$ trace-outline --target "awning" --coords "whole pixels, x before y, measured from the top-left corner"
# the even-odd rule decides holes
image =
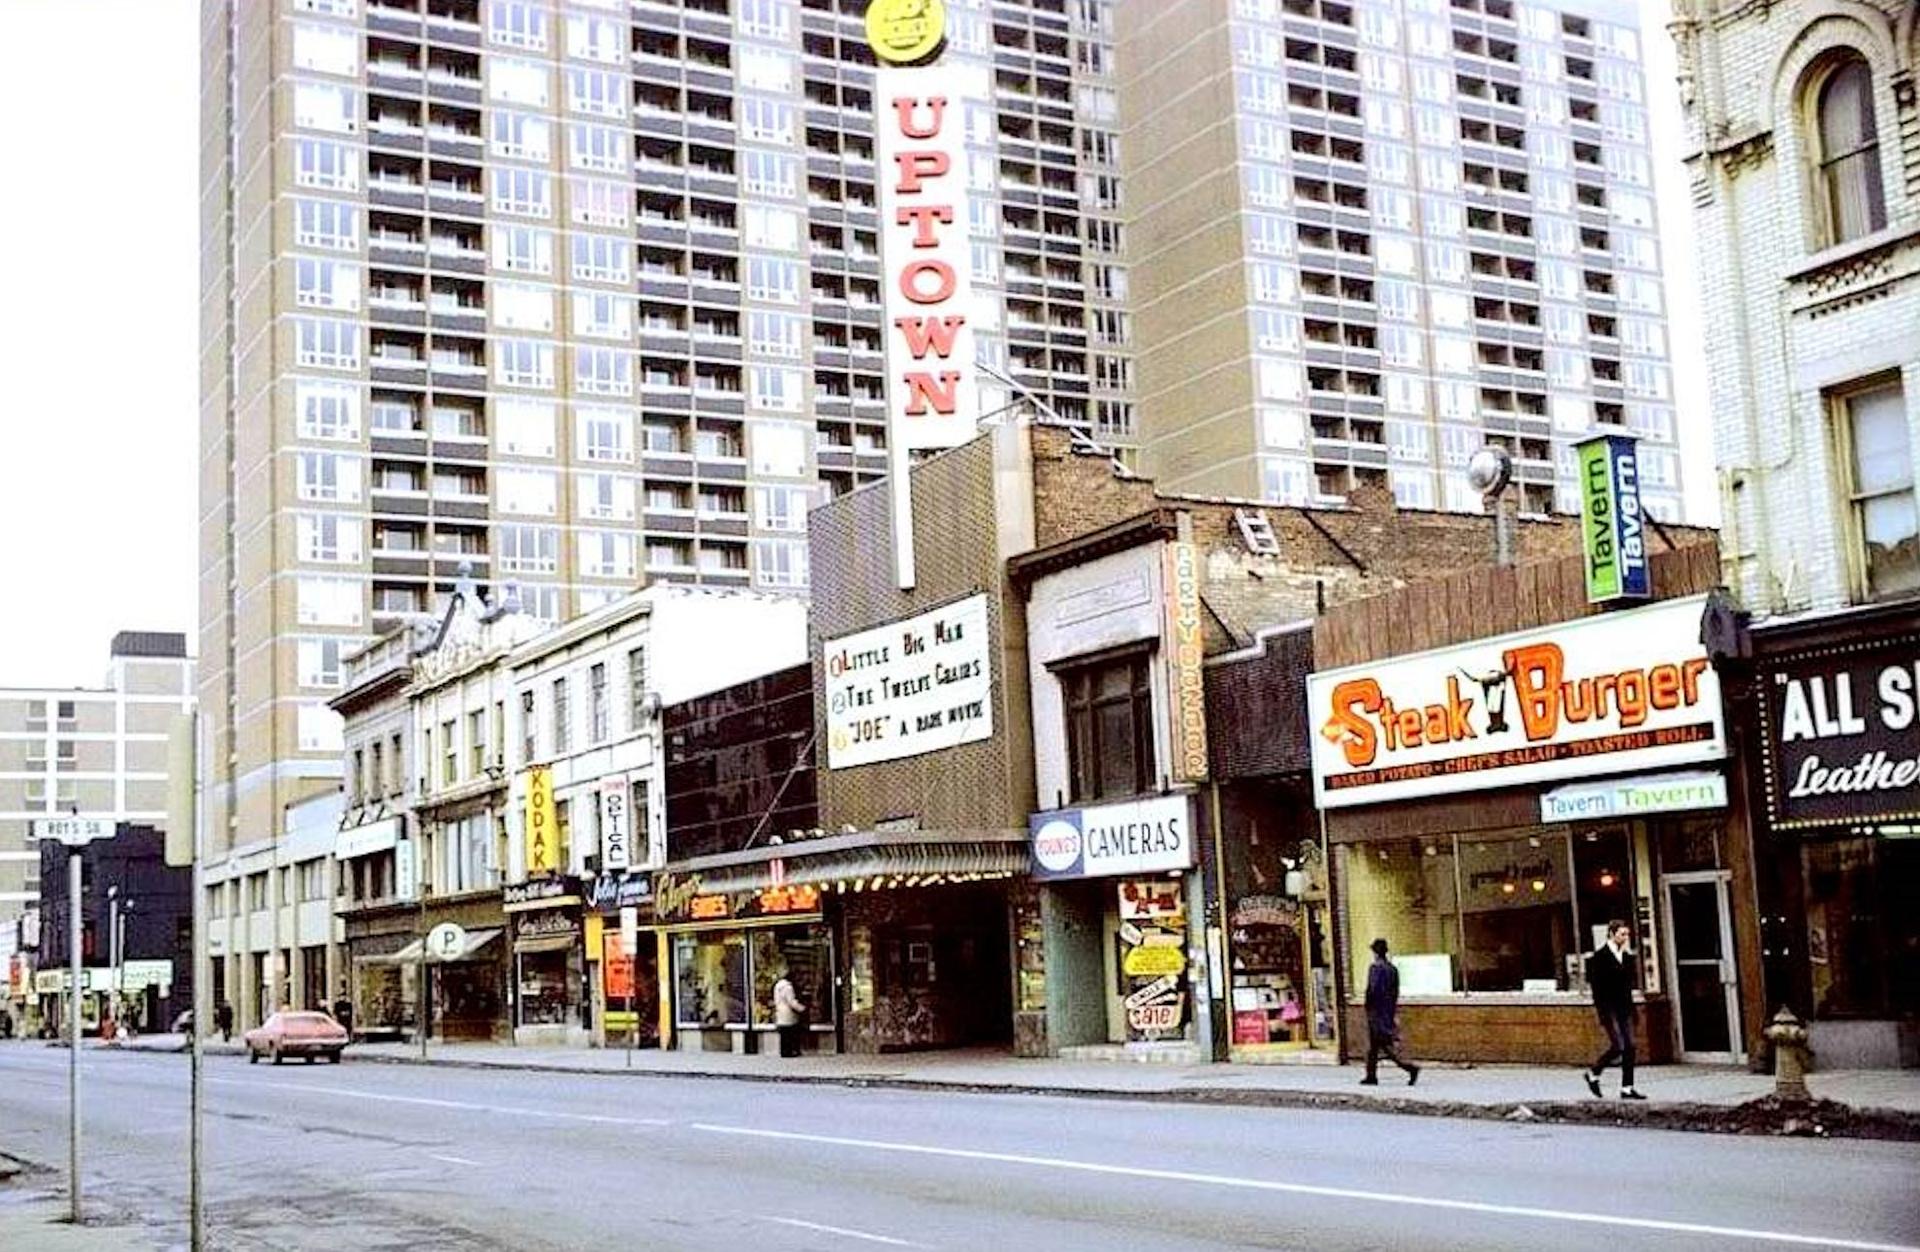
[[[992,829],[956,831],[867,831],[693,859],[670,866],[656,881],[656,909],[673,893],[711,894],[753,891],[779,886],[848,884],[876,880],[945,880],[1028,873],[1031,862],[1027,832]]]
[[[424,949],[424,940],[416,939],[395,953],[371,956],[355,956],[355,964],[376,965],[413,965],[421,962]],[[501,929],[467,930],[464,944],[456,955],[435,960],[433,964],[446,964],[475,960],[480,949],[499,937]]]
[[[515,951],[521,953],[532,953],[568,950],[580,946],[580,936],[576,934],[561,934],[517,940],[514,945]]]

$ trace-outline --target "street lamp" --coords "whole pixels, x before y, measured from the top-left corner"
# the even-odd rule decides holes
[[[1514,562],[1514,538],[1511,519],[1506,512],[1501,498],[1512,479],[1513,465],[1511,456],[1505,448],[1488,443],[1472,455],[1466,471],[1469,484],[1482,494],[1484,504],[1494,518],[1495,560],[1499,566],[1511,566]]]

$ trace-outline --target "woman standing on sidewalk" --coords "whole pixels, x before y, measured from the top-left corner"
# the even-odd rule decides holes
[[[779,1039],[780,1054],[783,1058],[798,1057],[801,1053],[801,1039],[805,1026],[806,1005],[799,1000],[788,971],[783,970],[773,988],[775,1022]]]

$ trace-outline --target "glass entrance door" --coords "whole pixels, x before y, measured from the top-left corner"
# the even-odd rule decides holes
[[[1724,870],[1665,876],[1664,884],[1668,910],[1668,964],[1682,1057],[1687,1060],[1735,1062],[1743,1053],[1726,877]]]

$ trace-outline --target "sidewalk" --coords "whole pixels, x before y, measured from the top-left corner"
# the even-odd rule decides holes
[[[10,1252],[130,1252],[157,1248],[158,1241],[135,1228],[123,1225],[91,1224],[78,1227],[69,1224],[63,1176],[20,1163],[17,1159],[0,1153],[0,1248]]]
[[[683,1077],[1274,1106],[1355,1109],[1465,1117],[1668,1126],[1676,1129],[1858,1135],[1920,1139],[1920,1070],[1818,1072],[1807,1080],[1816,1104],[1797,1108],[1772,1102],[1773,1078],[1730,1066],[1642,1066],[1637,1085],[1651,1098],[1640,1106],[1589,1097],[1576,1067],[1473,1066],[1427,1063],[1418,1086],[1408,1087],[1398,1071],[1388,1070],[1379,1087],[1359,1087],[1359,1066],[1295,1065],[1177,1065],[1019,1058],[984,1050],[882,1055],[826,1055],[784,1060],[774,1055],[639,1050],[629,1055],[622,1049],[529,1048],[487,1043],[429,1044],[427,1064],[528,1071]],[[358,1044],[348,1050],[348,1061],[421,1065],[417,1044]],[[125,1046],[168,1051],[185,1046],[180,1036],[148,1036]],[[214,1043],[209,1052],[240,1054],[240,1046]],[[1608,1075],[1608,1089],[1617,1092],[1617,1074]]]

